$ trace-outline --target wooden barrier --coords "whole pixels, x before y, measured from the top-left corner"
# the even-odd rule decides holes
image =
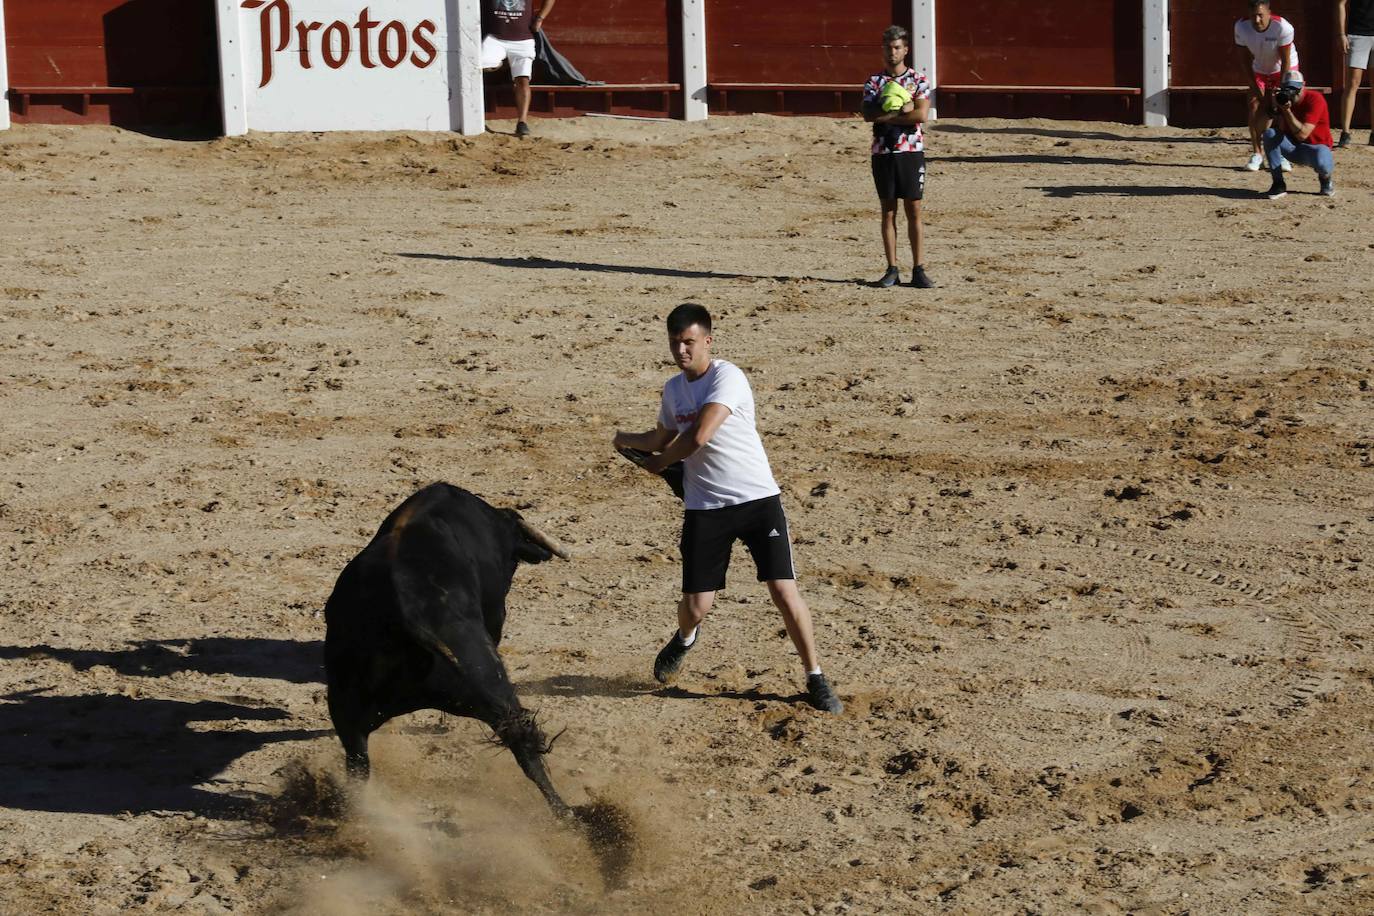
[[[212,0],[4,0],[11,109],[14,120],[56,123],[175,124],[184,129],[212,130],[218,119],[217,44]]]

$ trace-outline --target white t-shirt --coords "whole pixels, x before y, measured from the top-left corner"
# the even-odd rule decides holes
[[[664,386],[658,423],[666,429],[681,433],[691,428],[703,407],[710,403],[720,403],[731,412],[708,442],[685,460],[685,507],[692,510],[723,508],[779,494],[780,490],[773,477],[762,443],[755,426],[755,405],[751,388],[743,372],[731,362],[715,359],[700,378],[689,382],[684,372],[670,378]]]
[[[1290,69],[1299,69],[1298,53],[1294,44],[1295,30],[1289,22],[1276,15],[1271,18],[1268,28],[1262,32],[1256,30],[1250,18],[1238,20],[1234,29],[1236,45],[1248,48],[1252,55],[1253,72],[1267,75],[1280,72],[1282,68],[1281,47],[1293,46],[1290,51]]]

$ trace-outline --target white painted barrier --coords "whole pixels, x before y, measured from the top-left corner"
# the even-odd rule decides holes
[[[932,121],[937,119],[939,88],[937,68],[936,15],[936,0],[912,0],[911,6],[913,28],[911,34],[911,49],[913,70],[924,73],[935,90],[935,102],[929,110],[928,119]]]
[[[251,130],[278,131],[391,130],[458,130],[478,134],[484,129],[479,62],[480,10],[477,0],[296,0],[217,0],[224,133],[232,136]]]
[[[4,0],[0,0],[0,130],[8,129],[11,122],[8,95],[9,85],[4,16]]]

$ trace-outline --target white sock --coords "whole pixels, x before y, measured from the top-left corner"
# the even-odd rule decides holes
[[[685,647],[689,647],[693,645],[697,636],[699,629],[699,625],[693,628],[692,632],[687,637],[683,637],[679,630],[678,638],[681,644]]]
[[[808,676],[813,676],[822,674],[821,668],[818,666],[812,670],[807,672]]]

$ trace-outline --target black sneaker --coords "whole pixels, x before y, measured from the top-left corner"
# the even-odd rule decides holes
[[[515,128],[514,135],[519,138],[527,137],[531,132],[527,123],[523,121],[519,121]]]
[[[822,711],[838,714],[843,712],[843,705],[829,684],[823,673],[807,675],[807,697],[810,704],[815,708]]]
[[[900,274],[899,269],[895,266],[889,266],[887,270],[881,279],[877,281],[876,286],[883,288],[889,288],[900,283]]]
[[[926,289],[937,287],[925,272],[922,266],[916,267],[910,282],[911,287]]]
[[[1319,175],[1320,185],[1320,195],[1329,197],[1335,195],[1335,191],[1333,179],[1332,175]]]
[[[1268,199],[1273,200],[1279,199],[1285,197],[1287,193],[1286,184],[1282,177],[1276,176],[1269,190],[1264,194]]]
[[[1336,148],[1341,149],[1345,149],[1350,145],[1352,138],[1351,133],[1346,130],[1342,130],[1340,134],[1338,143],[1336,144]]]
[[[672,682],[675,678],[687,653],[700,637],[700,627],[698,626],[696,636],[691,645],[684,645],[676,629],[669,641],[658,654],[655,660],[653,673],[656,680],[660,683],[667,684]]]

